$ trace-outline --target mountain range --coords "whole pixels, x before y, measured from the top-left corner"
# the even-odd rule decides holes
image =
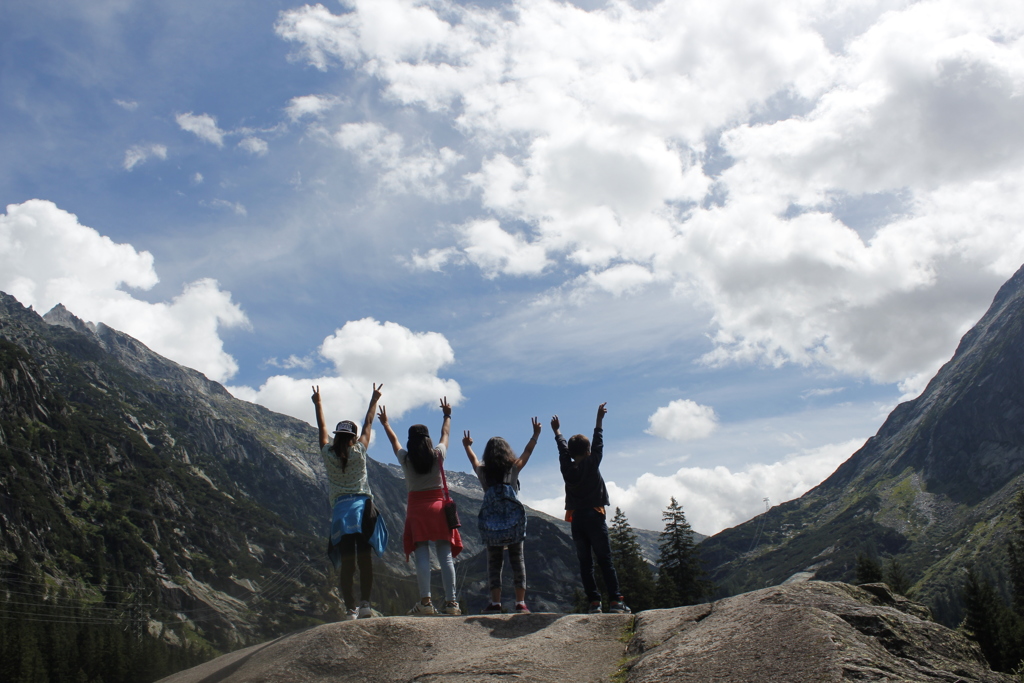
[[[699,545],[705,565],[725,595],[804,578],[851,581],[858,553],[887,561],[897,560],[908,573],[917,600],[931,606],[940,622],[956,624],[961,617],[961,588],[969,567],[1001,586],[1006,586],[1006,539],[1016,515],[1012,499],[1024,485],[1024,267],[1002,286],[985,315],[962,339],[952,359],[945,364],[918,397],[896,406],[876,434],[824,481],[798,499],[776,506],[750,521],[719,533]]]
[[[95,618],[128,618],[148,632],[172,641],[192,640],[226,651],[303,626],[339,618],[341,605],[325,546],[329,512],[326,481],[315,429],[307,423],[232,397],[220,384],[156,354],[135,339],[105,325],[85,322],[59,304],[43,317],[0,292],[0,581],[28,581],[44,594],[69,590]],[[375,604],[383,613],[403,613],[418,598],[413,567],[400,550],[407,491],[398,465],[368,459],[368,479],[393,537],[388,550],[376,563]],[[530,509],[526,560],[529,568],[531,604],[538,610],[567,611],[573,604],[572,588],[579,582],[567,523]],[[471,603],[485,598],[486,557],[474,522],[483,495],[475,476],[450,471],[449,485],[462,513],[465,548],[457,564],[460,595]],[[639,531],[645,554],[654,559],[657,533]],[[57,619],[66,608],[53,604]]]
[[[325,550],[328,510],[325,475],[313,426],[232,397],[222,386],[155,353],[136,340],[101,323],[84,322],[60,305],[42,316],[0,292],[0,580],[10,595],[31,588],[59,620],[72,613],[55,595],[75,598],[75,619],[116,620],[170,642],[188,641],[225,651],[339,617],[340,601]],[[960,619],[960,590],[966,569],[972,566],[999,585],[1005,585],[1005,539],[1015,519],[1012,501],[1024,479],[1024,269],[1003,285],[986,315],[963,338],[955,354],[918,397],[897,406],[876,434],[831,476],[808,493],[699,543],[701,557],[721,596],[801,579],[853,580],[858,554],[899,561],[910,575],[916,599],[929,605],[941,621],[953,625]],[[417,598],[412,566],[399,548],[406,493],[398,466],[369,459],[370,482],[394,541],[376,565],[375,605],[384,613],[401,614]],[[539,610],[568,611],[578,582],[573,545],[565,522],[530,510],[530,539],[526,546],[532,604]],[[484,599],[486,557],[473,523],[483,495],[474,476],[452,471],[448,480],[462,515],[465,550],[458,563],[459,594],[470,601]],[[655,559],[657,532],[638,530],[645,556]]]

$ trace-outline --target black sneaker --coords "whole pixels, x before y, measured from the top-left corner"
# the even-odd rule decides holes
[[[502,605],[499,603],[489,603],[482,613],[487,614],[498,614],[502,613]]]
[[[612,601],[609,606],[609,613],[627,614],[631,613],[630,608],[625,604],[623,600],[620,595],[618,600]]]
[[[603,613],[602,605],[601,601],[594,601],[590,603],[589,613]]]

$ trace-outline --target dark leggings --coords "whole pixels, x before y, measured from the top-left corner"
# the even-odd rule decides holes
[[[357,564],[360,576],[360,600],[369,601],[373,583],[371,547],[360,533],[342,535],[338,544],[341,555],[341,561],[339,585],[347,609],[351,610],[357,607],[353,592],[354,577]]]
[[[509,561],[513,571],[513,587],[526,589],[525,565],[523,555],[523,541],[508,545]],[[504,557],[504,546],[488,546],[488,563],[489,585],[490,589],[501,589],[502,585],[501,577]]]

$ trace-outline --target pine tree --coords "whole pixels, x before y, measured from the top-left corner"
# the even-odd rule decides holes
[[[634,613],[654,607],[654,577],[650,566],[644,558],[635,533],[621,509],[616,508],[610,531],[610,542],[614,562],[619,581],[620,591],[624,596]]]
[[[910,597],[912,584],[902,564],[893,556],[886,564],[885,569],[885,581],[893,592],[905,596]]]
[[[1008,543],[1009,567],[1014,611],[1019,617],[1024,618],[1024,489],[1017,494],[1015,499],[1016,515],[1016,527]]]
[[[668,507],[663,513],[664,529],[659,538],[659,580],[664,583],[661,587],[662,598],[669,598],[674,591],[674,605],[684,605],[695,604],[712,592],[713,586],[705,577],[693,539],[693,532],[682,509],[673,496]],[[662,607],[675,606],[661,603]]]
[[[858,585],[869,583],[877,583],[883,581],[883,569],[881,563],[871,554],[864,552],[858,554],[856,559],[855,580]]]
[[[660,572],[657,577],[655,585],[655,606],[659,608],[665,608],[677,606],[682,604],[675,585],[668,572]]]
[[[1001,671],[1007,671],[1009,663],[1004,660],[1006,621],[1008,611],[999,598],[991,583],[977,575],[974,570],[970,568],[963,589],[963,595],[965,610],[964,628],[979,644],[991,668]]]

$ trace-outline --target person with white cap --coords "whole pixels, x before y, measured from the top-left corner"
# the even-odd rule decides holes
[[[372,502],[372,495],[367,476],[366,455],[372,432],[372,425],[383,385],[374,384],[368,410],[360,433],[354,421],[344,420],[337,424],[331,441],[324,419],[319,387],[313,387],[312,400],[315,406],[321,451],[327,474],[332,511],[331,537],[328,553],[339,572],[339,585],[348,619],[367,618],[373,615],[370,603],[373,575],[371,552],[374,533],[383,534],[383,542],[386,546],[386,530]],[[360,579],[360,601],[357,608],[353,592],[354,576],[358,564]]]

